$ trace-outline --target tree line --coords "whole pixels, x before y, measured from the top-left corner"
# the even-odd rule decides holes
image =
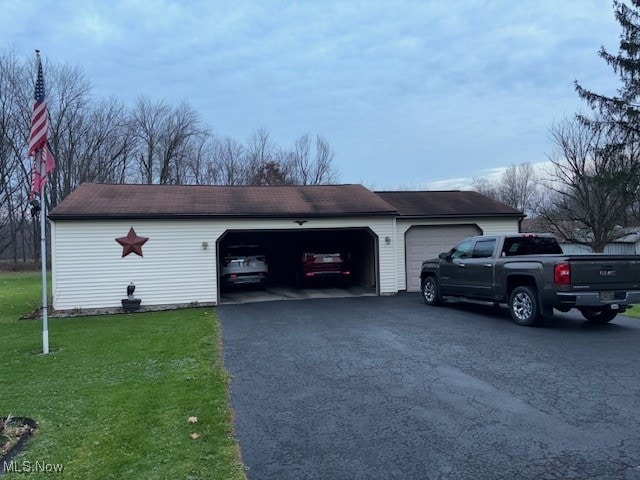
[[[50,146],[58,165],[50,177],[45,200],[48,208],[55,206],[82,182],[168,184],[246,185],[326,184],[338,181],[338,174],[333,162],[335,155],[327,140],[319,135],[303,134],[287,147],[278,146],[265,128],[259,128],[245,141],[217,135],[187,102],[175,105],[141,96],[130,106],[115,98],[99,99],[93,96],[90,82],[80,68],[48,62],[45,66],[51,129]],[[576,80],[575,89],[591,111],[587,114],[579,113],[550,127],[550,134],[555,149],[547,155],[549,168],[542,172],[527,164],[511,165],[498,181],[474,179],[474,189],[524,212],[538,221],[537,229],[554,232],[563,238],[587,245],[597,252],[627,233],[624,227],[640,226],[640,0],[623,1],[614,0],[614,15],[622,30],[618,52],[614,54],[602,47],[598,53],[622,83],[616,94],[610,96],[591,91]],[[0,258],[9,258],[16,262],[34,255],[36,231],[28,200],[31,164],[26,155],[35,74],[33,61],[18,59],[12,51],[0,52]]]
[[[50,118],[49,146],[56,160],[56,168],[49,177],[44,200],[48,209],[55,207],[82,182],[115,183],[228,185],[311,185],[336,183],[338,179],[334,152],[326,137],[304,133],[287,146],[278,145],[265,127],[258,128],[244,141],[217,134],[186,101],[175,105],[141,95],[131,106],[116,98],[96,98],[92,92],[92,85],[81,68],[49,61],[44,64],[47,102]],[[0,55],[0,258],[24,261],[36,255],[37,236],[29,202],[32,163],[26,154],[32,109],[35,78],[35,64],[33,60],[18,58],[13,51],[2,51]]]
[[[624,236],[629,232],[624,227],[640,227],[640,0],[634,0],[629,3],[615,0],[613,5],[615,18],[621,27],[619,50],[615,55],[602,46],[597,54],[610,66],[621,83],[616,95],[610,96],[591,91],[576,80],[575,87],[577,93],[586,103],[590,110],[589,114],[578,113],[553,125],[549,131],[555,149],[548,154],[549,169],[537,171],[529,164],[511,165],[498,181],[475,179],[474,185],[477,190],[523,211],[537,219],[537,227],[577,243],[589,246],[595,252],[602,252],[606,245]]]

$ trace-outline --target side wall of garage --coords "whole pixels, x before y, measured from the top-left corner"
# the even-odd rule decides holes
[[[459,241],[468,236],[478,234],[483,234],[487,235],[503,233],[517,233],[519,229],[519,223],[517,218],[479,218],[434,219],[425,220],[407,219],[398,219],[396,223],[396,259],[398,286],[398,290],[419,291],[419,284],[418,280],[421,262],[428,256],[437,256],[438,252],[433,255],[433,247],[441,247],[444,251],[453,246]],[[423,246],[415,243],[420,241],[420,237],[425,238]],[[432,241],[424,236],[433,236]],[[426,256],[420,260],[421,254]],[[442,247],[446,243],[449,247]]]
[[[135,296],[142,299],[142,305],[188,304],[195,302],[202,304],[218,304],[216,242],[226,230],[303,230],[347,228],[369,228],[378,238],[379,292],[384,295],[398,292],[396,261],[397,256],[394,238],[394,217],[352,217],[337,219],[308,219],[301,225],[294,219],[269,219],[137,220],[85,220],[52,222],[52,267],[53,309],[60,310],[119,307],[121,298],[126,298],[126,287],[133,281],[136,286]],[[132,226],[138,236],[150,238],[142,247],[143,257],[132,254],[122,258],[123,247],[114,239],[126,236]]]
[[[196,302],[206,304],[216,302],[215,248],[203,248],[203,241],[215,246],[211,222],[194,220],[97,220],[93,221],[52,221],[52,268],[53,308],[59,310],[119,307],[121,298],[126,298],[126,286],[133,281],[136,286],[135,296],[142,299],[142,305],[186,304]],[[123,247],[114,239],[126,236],[132,227],[137,235],[149,239],[142,247],[143,257],[133,254],[122,257]]]

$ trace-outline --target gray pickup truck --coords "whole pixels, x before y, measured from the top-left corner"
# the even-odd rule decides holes
[[[607,323],[631,305],[640,302],[640,256],[634,255],[582,254],[564,254],[555,237],[549,234],[515,234],[498,236],[480,236],[468,238],[448,252],[440,254],[439,258],[424,261],[421,270],[421,290],[425,304],[435,306],[441,304],[444,298],[460,298],[507,304],[513,319],[518,325],[535,326],[553,314],[553,308],[565,312],[576,307],[590,323]]]

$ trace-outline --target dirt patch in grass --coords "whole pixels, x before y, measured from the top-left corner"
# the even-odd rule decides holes
[[[15,417],[10,415],[0,419],[0,474],[4,473],[4,466],[21,450],[28,439],[35,431],[37,427],[37,423],[32,419],[25,417]]]

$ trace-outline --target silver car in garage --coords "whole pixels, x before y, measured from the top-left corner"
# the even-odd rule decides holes
[[[268,266],[266,256],[258,245],[233,245],[225,248],[222,255],[221,268],[222,286],[229,287],[244,285],[254,285],[263,289],[266,284],[268,273]]]

